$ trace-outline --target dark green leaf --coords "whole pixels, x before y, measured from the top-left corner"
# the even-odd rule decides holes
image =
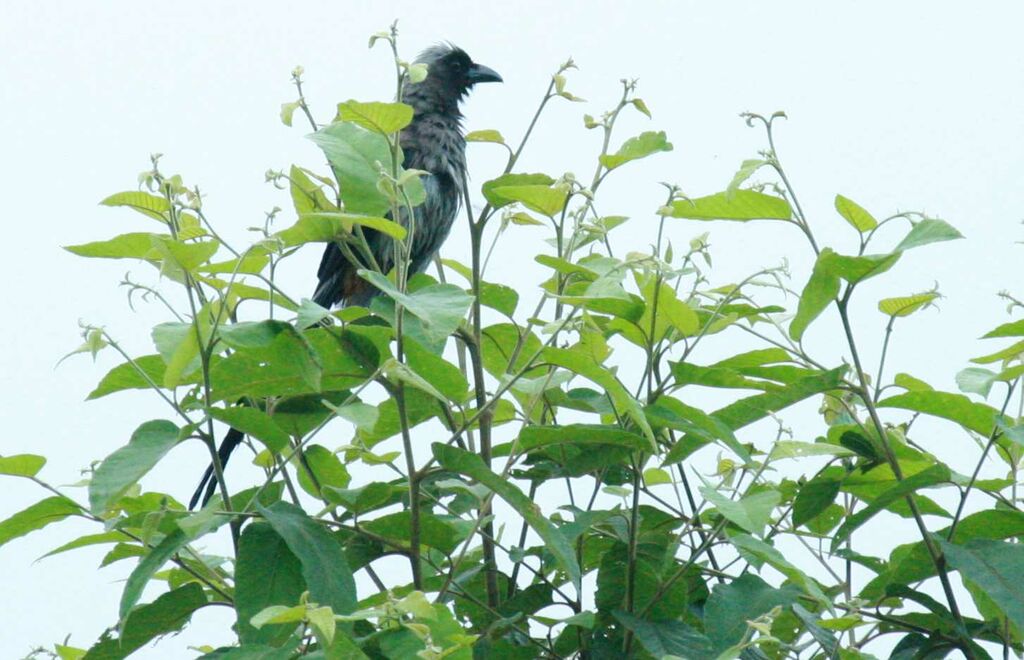
[[[274,605],[289,606],[298,604],[302,594],[307,588],[302,572],[301,564],[282,539],[268,524],[256,522],[246,526],[240,538],[235,573],[235,606],[238,617],[237,627],[240,641],[244,644],[257,643],[280,644],[294,631],[295,625],[284,624],[274,625],[265,625],[258,629],[250,624],[250,619],[266,607]]]
[[[790,325],[789,334],[795,341],[800,341],[805,331],[812,321],[816,319],[835,298],[838,294],[840,285],[838,276],[828,269],[827,255],[834,254],[829,248],[825,248],[819,255],[811,275],[801,294],[796,315]]]
[[[705,606],[704,615],[705,631],[718,653],[741,641],[747,629],[747,621],[754,620],[778,606],[790,605],[801,595],[800,590],[794,585],[787,585],[780,589],[773,588],[757,576],[747,573],[729,583],[716,585]]]
[[[820,478],[815,478],[801,486],[795,499],[793,508],[792,519],[794,527],[800,526],[815,518],[833,503],[840,490],[840,482],[834,479]]]
[[[481,483],[503,499],[517,511],[543,540],[546,546],[578,591],[580,587],[581,573],[575,555],[574,549],[543,514],[538,506],[510,481],[492,472],[479,456],[457,448],[435,443],[431,446],[435,457],[444,468],[467,476]]]
[[[129,576],[125,584],[120,603],[119,615],[123,620],[134,607],[141,596],[143,590],[155,573],[179,550],[187,543],[188,537],[179,529],[166,537],[142,559]]]
[[[229,408],[213,408],[209,409],[210,416],[219,421],[223,422],[260,441],[270,450],[276,452],[281,452],[289,445],[289,436],[275,421],[273,417],[258,409],[247,406],[236,406]]]
[[[937,464],[899,481],[876,497],[865,507],[847,518],[832,537],[832,548],[834,552],[851,533],[877,513],[896,501],[914,493],[918,490],[950,481],[951,475],[949,470],[945,465]]]
[[[527,426],[521,432],[516,446],[519,451],[526,452],[539,448],[563,444],[583,447],[587,445],[610,445],[624,447],[643,452],[649,445],[643,436],[612,426],[572,424],[564,426]]]
[[[651,622],[640,619],[621,610],[616,610],[612,613],[618,621],[633,633],[645,650],[657,659],[669,655],[685,658],[711,658],[715,656],[712,642],[702,633],[679,621],[663,621]]]
[[[300,508],[285,502],[278,502],[268,507],[257,505],[256,509],[267,521],[301,563],[303,576],[310,592],[310,600],[322,606],[329,606],[337,614],[345,614],[353,612],[357,600],[355,583],[344,554],[336,539],[329,534],[323,526],[305,514]]]
[[[985,592],[1002,610],[1010,621],[1019,628],[1024,628],[1024,593],[1020,588],[1020,580],[1024,572],[1024,545],[1004,541],[977,539],[961,544],[950,543],[936,534],[935,539],[939,544],[949,565],[960,572],[963,577],[979,585]]]

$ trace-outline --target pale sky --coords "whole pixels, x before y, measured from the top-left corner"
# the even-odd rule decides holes
[[[298,123],[290,130],[277,119],[280,103],[295,99],[288,72],[304,65],[308,98],[319,118],[329,119],[338,100],[390,100],[394,84],[384,48],[367,49],[367,37],[399,18],[401,49],[407,58],[436,41],[451,40],[503,75],[506,83],[478,88],[464,106],[467,130],[493,128],[517,142],[556,66],[572,55],[580,69],[569,74],[568,89],[589,103],[554,103],[520,169],[591,176],[600,138],[582,128],[583,113],[598,114],[617,100],[620,78],[635,78],[654,119],[625,117],[615,142],[645,130],[665,130],[676,150],[630,166],[608,181],[602,212],[634,216],[622,249],[641,249],[652,240],[663,181],[678,183],[692,197],[722,191],[741,162],[764,147],[763,135],[738,119],[740,111],[789,114],[777,133],[780,154],[822,243],[850,252],[854,234],[832,209],[833,195],[843,193],[882,218],[898,210],[924,210],[957,226],[968,240],[924,248],[905,257],[890,275],[866,287],[855,315],[862,320],[872,365],[885,320],[873,309],[878,298],[927,290],[937,281],[945,298],[940,309],[901,322],[888,372],[909,371],[940,388],[955,391],[954,374],[989,348],[974,339],[1006,318],[996,293],[1004,288],[1022,297],[1024,194],[1024,7],[1018,2],[515,2],[154,2],[0,1],[0,182],[7,235],[3,272],[9,321],[4,325],[0,455],[37,452],[52,459],[40,476],[57,485],[74,483],[82,469],[122,445],[140,422],[168,414],[146,396],[120,395],[85,404],[84,397],[118,359],[77,356],[54,368],[59,358],[79,344],[78,320],[104,325],[137,354],[151,352],[147,327],[160,318],[152,305],[133,315],[118,284],[128,269],[135,279],[154,282],[150,267],[138,263],[86,261],[58,248],[154,228],[137,215],[96,205],[107,194],[132,189],[153,152],[165,153],[162,165],[206,192],[206,211],[224,234],[241,244],[272,206],[288,207],[287,196],[264,183],[264,172],[297,163],[319,168],[323,160]],[[65,639],[85,648],[114,620],[127,563],[94,571],[106,548],[92,548],[33,563],[41,554],[95,527],[70,520],[0,548],[4,573],[0,657],[21,657],[33,647]],[[789,257],[797,290],[807,277],[808,253],[798,234],[767,225],[701,224],[679,220],[667,232],[678,245],[710,229],[718,284]],[[492,259],[492,281],[534,283],[541,271],[528,257],[541,251],[538,233],[512,233]],[[188,644],[229,642],[227,609],[206,608],[186,634],[136,654],[141,658],[185,658]],[[202,447],[179,448],[144,483],[185,500],[206,461]],[[46,496],[31,483],[4,478],[0,515],[4,518]],[[470,146],[470,171],[477,185],[499,173],[498,152],[484,144]],[[283,272],[287,290],[310,289],[319,251],[312,249]],[[827,322],[809,331],[806,345],[824,355],[835,340]],[[468,255],[468,235],[461,217],[444,251],[457,259]],[[942,457],[956,461],[956,447],[935,447]]]

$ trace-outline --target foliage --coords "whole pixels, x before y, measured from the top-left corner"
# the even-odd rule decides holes
[[[49,496],[0,523],[0,545],[71,516],[95,521],[97,530],[53,551],[103,544],[111,548],[105,563],[127,558],[136,563],[124,586],[118,619],[90,648],[54,647],[60,658],[120,658],[185,625],[199,608],[227,604],[237,615],[237,647],[202,650],[206,658],[791,658],[870,658],[877,647],[901,658],[1024,652],[1024,601],[1009,582],[1024,572],[1024,515],[1016,503],[1024,430],[1006,411],[1021,376],[1024,341],[979,358],[958,381],[971,396],[935,390],[907,373],[882,378],[895,321],[928,308],[940,295],[892,291],[876,305],[888,322],[877,370],[869,374],[850,309],[863,281],[883,275],[912,248],[961,237],[947,222],[911,212],[878,219],[857,203],[837,194],[834,207],[856,233],[853,251],[819,245],[775,150],[773,128],[782,115],[747,115],[748,124],[764,128],[769,149],[745,163],[724,191],[692,199],[668,186],[648,253],[616,254],[614,232],[628,222],[638,232],[647,219],[600,215],[597,197],[608,175],[633,161],[673,149],[663,132],[646,132],[613,146],[615,124],[625,110],[651,114],[628,80],[614,109],[584,123],[604,137],[592,180],[519,171],[516,165],[537,120],[555,99],[580,100],[565,89],[570,60],[552,78],[526,134],[514,148],[495,130],[476,131],[469,141],[509,152],[505,171],[481,186],[486,205],[470,215],[471,264],[446,260],[437,277],[406,273],[408,230],[387,219],[422,200],[419,172],[403,172],[396,134],[412,117],[402,103],[341,103],[334,122],[320,127],[302,97],[301,69],[292,73],[300,98],[281,109],[285,124],[301,109],[333,169],[328,174],[297,165],[270,178],[291,195],[295,222],[279,231],[268,222],[252,245],[241,250],[219,237],[197,191],[153,165],[138,190],[114,194],[102,202],[143,215],[140,231],[66,249],[84,257],[140,260],[156,269],[160,283],[131,290],[165,306],[168,319],[152,329],[154,353],[130,356],[110,332],[90,325],[77,352],[118,351],[125,361],[103,377],[89,399],[142,389],[166,402],[168,419],[149,420],[91,471],[84,502],[42,481],[43,456],[0,457],[0,473],[39,482]],[[393,238],[396,271],[362,273],[385,293],[369,307],[330,311],[281,290],[273,276],[280,263],[333,240],[349,253],[365,252],[368,229]],[[707,233],[676,250],[666,236],[699,221],[773,222],[782,241],[802,234],[816,261],[797,299],[789,295],[785,268],[759,270],[737,283],[713,284]],[[143,478],[176,444],[198,440],[210,449],[219,493],[202,511],[189,512],[173,495],[144,489]],[[548,232],[536,308],[520,306],[531,290],[524,282],[485,281],[487,242],[537,226]],[[225,473],[214,448],[225,423],[246,432],[265,479],[240,489]],[[860,538],[895,524],[914,528],[917,539],[880,557]],[[829,315],[842,327],[836,356],[812,355],[802,342]],[[960,473],[928,452],[928,444],[971,441],[981,448]],[[777,415],[798,406],[820,405],[819,426],[790,433]],[[234,555],[215,558],[201,549],[213,534],[231,534]],[[392,47],[397,75],[423,76],[398,58],[393,31],[374,36]],[[1003,463],[1007,479],[978,479],[984,461]],[[941,420],[941,437],[915,437],[924,418]],[[1024,336],[1019,320],[993,329],[990,338]],[[153,602],[141,602],[143,589],[155,580],[167,587]],[[994,388],[1001,395],[999,409],[984,402]],[[895,249],[878,247],[883,232]]]

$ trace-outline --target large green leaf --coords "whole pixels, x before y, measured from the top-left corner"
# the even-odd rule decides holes
[[[774,509],[781,501],[781,494],[775,490],[765,490],[745,496],[737,500],[733,500],[720,493],[706,482],[699,490],[709,503],[725,518],[749,532],[758,536],[762,536],[766,525],[770,522],[771,515]]]
[[[841,483],[838,479],[821,477],[810,480],[801,486],[794,501],[792,516],[793,527],[804,525],[825,511],[834,501],[839,492]]]
[[[0,474],[13,476],[32,477],[36,475],[46,463],[45,457],[31,454],[20,454],[6,457],[0,456]]]
[[[825,309],[838,295],[840,284],[838,275],[831,271],[828,267],[827,255],[835,254],[829,248],[825,248],[818,256],[811,275],[800,296],[797,312],[790,325],[789,334],[795,341],[800,341],[806,329]]]
[[[74,501],[62,496],[53,496],[40,501],[0,522],[0,546],[14,539],[73,515],[81,514],[81,509]]]
[[[496,209],[514,203],[516,199],[500,194],[497,190],[504,187],[537,186],[543,186],[548,187],[554,183],[554,179],[545,174],[509,173],[484,183],[482,187],[482,193],[489,204]]]
[[[151,383],[159,384],[163,382],[166,365],[161,355],[146,355],[134,359],[134,363],[126,362],[111,369],[101,380],[92,392],[87,396],[88,401],[116,392],[131,389],[147,389],[151,387]]]
[[[661,131],[656,132],[648,131],[627,140],[622,144],[616,153],[602,155],[599,159],[601,164],[609,170],[614,169],[628,162],[646,157],[655,153],[672,151],[673,147],[667,140],[665,132]]]
[[[671,656],[682,658],[714,658],[714,648],[712,642],[703,634],[686,624],[679,621],[647,621],[620,610],[616,610],[612,613],[620,623],[631,631],[646,651],[656,658]]]
[[[180,528],[168,535],[142,559],[129,576],[125,584],[120,601],[119,614],[122,620],[130,613],[141,596],[143,590],[155,573],[188,542],[188,537]]]
[[[268,524],[256,522],[246,526],[240,538],[235,573],[235,607],[238,616],[237,629],[241,643],[265,643],[276,645],[284,641],[294,631],[295,625],[265,625],[258,629],[250,625],[251,618],[267,607],[274,605],[290,606],[298,604],[302,593],[307,589],[300,562],[290,550],[283,539]]]
[[[565,206],[567,198],[567,190],[559,187],[552,187],[545,185],[517,185],[513,186],[500,186],[492,189],[492,194],[504,200],[519,202],[529,209],[546,216],[552,217],[561,213]]]
[[[773,588],[760,578],[748,573],[737,578],[728,583],[716,585],[704,608],[704,621],[706,634],[713,644],[715,651],[719,653],[739,642],[747,631],[747,623],[765,614],[777,606],[783,606],[793,604],[801,594],[799,589],[794,585],[787,585],[779,589]],[[716,656],[713,654],[705,657],[711,658]]]
[[[108,196],[99,203],[106,206],[122,206],[130,208],[151,218],[165,223],[169,222],[166,215],[170,209],[170,203],[166,198],[141,191],[127,191]]]
[[[949,470],[945,465],[937,464],[895,483],[876,497],[865,507],[846,519],[832,537],[832,548],[833,552],[857,529],[877,513],[896,501],[914,493],[921,489],[948,482],[952,476]]]
[[[147,233],[126,233],[105,241],[101,241],[78,245],[65,246],[64,249],[79,256],[97,258],[124,259],[122,258],[141,259],[154,258],[157,254],[154,248],[154,240],[155,234]]]
[[[652,451],[657,450],[653,432],[639,403],[625,388],[615,375],[580,350],[545,347],[542,352],[543,359],[550,364],[560,366],[584,377],[601,386],[606,392],[618,411],[629,417],[637,426],[647,439]]]
[[[122,660],[154,639],[167,634],[179,631],[188,623],[193,613],[208,602],[200,583],[190,582],[161,595],[153,602],[136,607],[128,615],[121,627],[119,636],[115,639],[106,635],[89,650],[82,660]]]
[[[389,134],[399,131],[411,122],[414,112],[412,106],[402,103],[364,102],[351,100],[338,104],[337,120],[351,122],[369,130],[384,134]]]
[[[519,451],[526,452],[536,449],[558,445],[570,445],[582,448],[588,445],[607,445],[623,447],[642,452],[648,448],[648,444],[644,436],[612,426],[581,424],[572,424],[563,426],[546,426],[534,425],[525,427],[520,433],[516,446]]]
[[[963,395],[937,391],[914,391],[890,397],[879,402],[878,407],[899,408],[946,419],[957,423],[965,428],[987,437],[993,430],[997,413],[995,409],[987,405],[973,401]]]
[[[836,389],[840,386],[846,366],[827,371],[823,371],[798,379],[783,389],[741,399],[714,412],[713,415],[727,425],[730,429],[735,430],[747,425],[814,395]]]
[[[248,406],[235,406],[228,408],[213,408],[209,409],[210,416],[260,441],[269,449],[276,452],[282,452],[289,445],[289,435],[277,424],[273,418],[261,410]]]
[[[458,328],[472,302],[472,298],[463,289],[451,284],[432,284],[410,293],[401,293],[388,278],[376,272],[360,269],[360,275],[401,305],[421,321],[424,333],[431,342],[442,341]]]
[[[963,577],[980,586],[991,600],[1000,607],[1010,621],[1019,628],[1024,628],[1024,593],[1020,588],[1021,577],[1024,573],[1024,545],[1003,541],[983,539],[974,539],[962,544],[951,543],[936,535],[935,540],[939,543],[949,565],[960,572]]]
[[[575,555],[575,551],[566,539],[542,512],[538,506],[510,481],[492,472],[478,455],[440,443],[433,443],[432,448],[434,457],[444,468],[471,478],[485,486],[504,500],[517,511],[544,542],[547,550],[552,553],[559,565],[579,592],[581,586],[581,571]]]
[[[334,171],[346,212],[366,214],[372,216],[382,216],[390,210],[391,202],[378,188],[379,173],[378,164],[388,172],[392,170],[392,153],[385,136],[348,122],[336,122],[319,130],[310,137],[324,152]]]
[[[357,599],[354,578],[341,547],[322,525],[308,516],[299,508],[286,502],[278,502],[268,507],[256,506],[257,511],[262,515],[301,563],[303,576],[310,593],[311,601],[331,607],[335,614],[347,614],[354,610]]]
[[[725,192],[699,198],[677,200],[661,211],[671,217],[700,220],[717,220],[747,221],[759,219],[767,219],[790,220],[793,211],[787,201],[779,197],[749,190],[737,190],[730,194]]]
[[[300,216],[294,225],[273,234],[286,246],[291,247],[313,242],[331,242],[352,234],[354,227],[359,226],[375,230],[398,240],[404,239],[407,234],[406,228],[388,218],[350,213],[328,212],[309,212]]]
[[[128,444],[116,450],[105,459],[95,471],[89,485],[90,510],[96,515],[102,515],[133,485],[162,459],[179,441],[179,428],[168,420],[153,420],[142,424],[132,435]]]

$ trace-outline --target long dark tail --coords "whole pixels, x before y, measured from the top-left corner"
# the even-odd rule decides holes
[[[205,506],[214,494],[218,485],[214,472],[214,467],[211,463],[206,470],[189,503],[189,509],[194,510],[201,500],[201,506]],[[244,438],[244,433],[234,428],[230,428],[220,445],[218,453],[222,469],[226,466],[231,454]]]

